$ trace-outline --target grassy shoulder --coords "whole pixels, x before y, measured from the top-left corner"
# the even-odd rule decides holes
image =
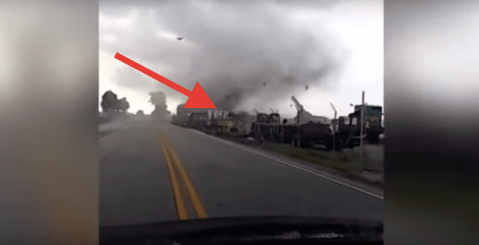
[[[351,174],[360,173],[359,159],[359,155],[355,153],[344,153],[329,151],[329,152],[312,149],[306,149],[294,147],[290,145],[284,144],[269,143],[265,143],[265,147],[270,150],[287,156],[309,162],[314,164],[318,164],[339,171],[343,173]]]
[[[98,138],[100,139],[105,137],[109,135],[114,133],[115,132],[119,130],[117,129],[113,130],[109,130],[103,131],[98,133]]]
[[[249,140],[243,137],[236,137],[219,133],[214,135],[224,139],[235,141],[235,142],[247,145],[262,147],[268,150],[297,159],[326,167],[340,172],[346,174],[356,174],[361,172],[360,164],[359,163],[360,157],[358,153],[352,152],[345,153],[329,151],[323,151],[315,149],[300,148],[287,144],[282,144],[266,142],[261,146],[257,144],[257,142]]]

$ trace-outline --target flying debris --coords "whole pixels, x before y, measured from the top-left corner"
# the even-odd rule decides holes
[[[263,86],[266,86],[266,83],[263,83]]]
[[[184,37],[177,37],[177,38],[180,42],[183,38]]]
[[[308,90],[308,85],[307,86],[306,84],[305,89]]]

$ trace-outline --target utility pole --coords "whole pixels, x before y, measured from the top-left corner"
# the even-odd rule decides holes
[[[364,147],[363,143],[364,123],[365,101],[364,103],[365,97],[365,93],[363,90],[362,94],[362,98],[361,113],[361,119],[360,138],[360,170],[362,173],[363,163],[363,155]]]
[[[337,121],[336,120],[337,112],[333,104],[331,103],[330,103],[335,113],[334,116],[333,131],[333,151],[334,151],[337,149],[335,148],[336,144],[336,136],[335,138],[336,130],[336,125]]]

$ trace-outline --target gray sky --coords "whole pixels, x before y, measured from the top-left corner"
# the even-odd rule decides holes
[[[272,107],[288,118],[295,114],[291,99],[292,94],[313,114],[332,117],[334,113],[329,103],[333,103],[341,116],[351,112],[350,103],[360,103],[362,90],[366,90],[366,102],[383,106],[383,1],[363,1],[155,1],[100,1],[100,95],[111,89],[121,97],[127,97],[131,107],[129,112],[135,112],[140,109],[149,114],[154,108],[148,102],[150,91],[163,90],[167,96],[168,109],[174,112],[177,105],[186,101],[186,97],[113,58],[117,51],[190,90],[198,80],[217,107],[230,110],[267,111]],[[185,37],[181,42],[177,40],[177,36]]]

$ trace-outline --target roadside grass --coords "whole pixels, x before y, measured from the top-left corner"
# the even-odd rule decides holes
[[[236,136],[225,133],[217,133],[213,135],[215,136],[224,139],[247,145],[257,145],[257,142],[250,140],[249,141],[247,137],[245,137],[238,135]]]
[[[98,139],[101,139],[116,132],[117,131],[121,130],[119,129],[110,129],[112,130],[99,131],[98,134]]]
[[[338,171],[345,174],[352,174],[354,175],[360,173],[361,168],[359,163],[360,157],[358,153],[352,152],[345,152],[323,151],[316,149],[301,148],[295,147],[288,144],[284,144],[265,142],[263,146],[266,149],[281,154],[297,159],[316,164]],[[247,140],[247,137],[237,137],[221,133],[216,133],[215,136],[221,138],[243,144],[252,146],[256,145],[262,147],[255,141]]]
[[[98,124],[99,122],[99,125],[108,123],[109,122],[113,120],[109,117],[99,117]]]
[[[100,139],[109,135],[115,132],[117,130],[106,130],[108,131],[98,132],[98,138]]]
[[[355,153],[345,153],[329,151],[323,151],[312,149],[306,149],[295,147],[285,144],[269,143],[265,143],[265,147],[270,150],[287,156],[309,162],[314,164],[318,164],[347,174],[355,174],[360,172],[359,159],[359,154]]]

